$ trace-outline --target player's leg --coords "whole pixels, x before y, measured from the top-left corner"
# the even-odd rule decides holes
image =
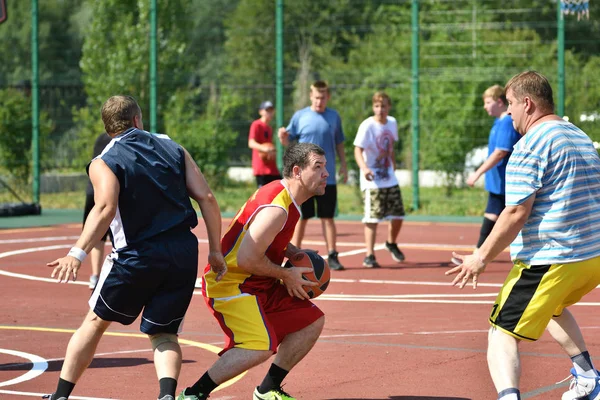
[[[405,256],[402,251],[398,248],[397,239],[402,226],[405,213],[400,188],[397,184],[396,186],[380,189],[380,197],[379,202],[381,206],[383,217],[390,220],[387,239],[385,245],[386,249],[390,252],[393,259],[397,262],[402,262],[405,260]]]
[[[600,388],[599,375],[593,363],[582,334],[574,317],[565,307],[576,303],[586,294],[597,287],[600,281],[600,257],[589,260],[569,264],[563,268],[568,275],[565,279],[572,283],[571,287],[576,289],[568,294],[548,325],[547,330],[571,358],[573,365],[571,372],[573,376],[573,383],[568,391],[564,393],[562,398],[568,400],[584,398],[595,399],[600,398]]]
[[[68,344],[64,362],[61,370],[60,377],[56,390],[51,399],[68,398],[75,385],[85,370],[90,364],[93,359],[97,346],[103,334],[112,322],[101,320],[91,309],[84,319],[82,324],[73,335]]]
[[[296,332],[291,333],[285,336],[278,349],[278,352],[275,358],[274,363],[283,369],[289,371],[308,354],[318,339],[323,329],[325,320],[324,315],[316,321],[304,328]]]
[[[364,216],[362,220],[364,227],[364,231],[366,250],[366,256],[363,261],[363,266],[370,268],[376,268],[380,267],[376,260],[374,253],[374,248],[376,239],[377,227],[381,217],[376,203],[372,201],[375,196],[376,198],[376,190],[370,189],[366,189],[362,192],[364,208]]]
[[[278,352],[265,377],[254,393],[254,400],[270,399],[280,397],[284,399],[294,399],[290,395],[284,392],[281,388],[282,383],[292,368],[305,357],[315,344],[322,331],[324,323],[324,316],[321,310],[308,300],[302,300],[289,296],[284,288],[280,287],[271,291],[268,295],[268,300],[265,304],[265,310],[268,318],[275,331],[279,343]]]
[[[374,247],[375,243],[378,224],[376,223],[364,223],[364,230],[366,250],[366,255],[363,261],[363,266],[370,268],[379,268],[380,266],[376,260],[374,253]]]
[[[493,229],[498,218],[502,211],[505,207],[505,195],[496,194],[492,193],[488,193],[488,202],[484,214],[484,219],[481,226],[480,231],[480,236],[476,247],[479,248],[485,241]]]
[[[158,239],[152,241],[152,262],[147,267],[155,272],[145,278],[156,280],[157,286],[151,291],[147,292],[147,300],[142,316],[141,331],[149,335],[154,353],[154,363],[160,389],[158,399],[174,397],[182,362],[182,354],[177,335],[181,330],[184,318],[192,298],[198,270],[198,247],[196,235],[188,231],[183,232],[173,232],[164,234]]]
[[[498,394],[498,399],[507,400],[516,400],[520,399],[520,394],[518,390],[521,368],[518,345],[518,340],[514,337],[498,329],[492,327],[489,332],[488,337],[488,343],[487,358],[489,371]]]
[[[326,185],[325,192],[322,196],[316,196],[317,213],[317,217],[320,218],[323,235],[325,239],[328,252],[328,262],[331,270],[342,270],[344,269],[343,265],[339,262],[337,248],[336,249],[337,233],[334,219],[337,208],[337,185]]]
[[[210,393],[221,384],[247,370],[267,360],[277,349],[276,333],[268,320],[263,317],[266,313],[258,297],[254,295],[243,295],[225,299],[206,299],[207,304],[221,327],[226,336],[226,343],[219,359],[191,386],[186,388],[177,399],[191,399],[195,396],[200,399],[206,399]]]

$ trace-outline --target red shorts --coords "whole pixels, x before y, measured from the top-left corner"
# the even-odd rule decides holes
[[[289,334],[305,328],[313,323],[325,314],[311,301],[303,300],[289,295],[284,285],[276,282],[269,288],[260,290],[247,289],[248,293],[243,293],[232,297],[215,299],[211,298],[205,298],[208,306],[220,325],[226,336],[226,342],[221,354],[234,347],[255,350],[269,350],[275,353],[279,344]]]

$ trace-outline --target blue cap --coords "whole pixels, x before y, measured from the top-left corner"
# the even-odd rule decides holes
[[[259,107],[259,110],[269,109],[270,108],[274,108],[274,106],[272,102],[270,101],[265,101],[261,103]]]

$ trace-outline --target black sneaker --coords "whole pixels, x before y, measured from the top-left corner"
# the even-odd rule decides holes
[[[331,252],[328,256],[328,263],[331,270],[340,271],[338,270],[343,270],[345,269],[338,259],[338,251],[333,251],[335,252]]]
[[[52,399],[52,396],[55,394],[46,394],[48,395],[44,395],[43,394],[42,399]],[[56,400],[67,400],[67,398],[65,397],[61,397]]]
[[[401,252],[396,243],[390,243],[386,241],[385,246],[387,250],[391,253],[393,259],[397,262],[402,262],[406,259],[405,258],[404,254]]]
[[[363,261],[363,266],[367,267],[368,268],[380,268],[380,266],[376,260],[374,255],[369,255],[365,257]]]

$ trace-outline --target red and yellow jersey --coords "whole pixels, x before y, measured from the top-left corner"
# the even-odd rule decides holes
[[[222,298],[240,295],[242,293],[251,293],[262,288],[268,288],[278,281],[273,278],[262,276],[253,275],[238,267],[237,257],[239,248],[257,212],[266,207],[279,207],[285,210],[287,217],[285,224],[266,251],[266,255],[274,264],[281,265],[285,257],[285,251],[293,235],[296,224],[300,217],[300,208],[296,203],[281,179],[270,183],[258,189],[242,207],[230,224],[221,241],[221,249],[228,267],[228,271],[220,282],[215,281],[216,274],[212,272],[208,264],[205,269],[202,288],[204,297],[213,298]]]

